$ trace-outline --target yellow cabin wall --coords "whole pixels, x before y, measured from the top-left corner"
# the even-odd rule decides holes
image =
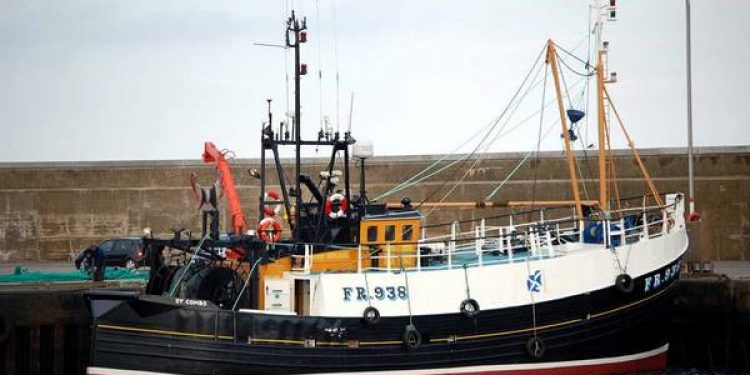
[[[391,268],[395,270],[400,268],[403,262],[403,267],[416,267],[416,252],[418,248],[417,243],[421,229],[421,221],[417,219],[394,219],[392,220],[364,220],[360,222],[360,243],[362,247],[361,267],[365,268],[374,267],[376,260],[370,257],[371,251],[377,250],[376,255],[384,257],[376,267],[387,268],[387,261],[385,257],[390,245],[391,261]],[[331,250],[313,255],[311,272],[356,272],[358,264],[357,260],[359,253],[358,248]],[[265,309],[265,288],[267,279],[279,279],[284,278],[284,274],[295,268],[303,268],[302,259],[298,258],[299,265],[293,265],[292,257],[285,257],[265,265],[259,265],[258,305],[260,309]],[[395,226],[394,241],[385,241],[385,228],[390,225]],[[373,241],[368,241],[367,227],[377,226],[378,230],[377,238]],[[412,225],[412,235],[410,240],[403,240],[403,230],[405,225]]]
[[[380,264],[376,267],[383,268],[387,267],[388,258],[386,258],[389,246],[391,255],[390,264],[392,269],[397,269],[401,267],[403,261],[403,267],[416,267],[416,252],[418,248],[417,243],[421,229],[421,221],[418,219],[403,219],[383,220],[379,219],[377,220],[362,220],[360,223],[360,244],[369,250],[379,249],[376,256],[382,256],[382,259],[376,259]],[[395,226],[395,231],[394,240],[390,241],[386,241],[385,236],[386,226]],[[411,239],[407,240],[403,240],[403,233],[405,225],[412,225],[412,231]],[[373,241],[368,240],[368,228],[377,226],[377,238]]]
[[[311,272],[357,272],[357,264],[358,248],[351,249],[333,250],[313,255]],[[260,265],[258,269],[260,281],[258,288],[258,305],[260,309],[265,309],[265,287],[267,279],[278,279],[283,278],[285,273],[292,270],[292,257],[285,257],[265,265]],[[362,267],[369,267],[370,263],[369,255],[363,251]],[[302,268],[301,262],[297,267]],[[299,261],[302,261],[300,257]]]

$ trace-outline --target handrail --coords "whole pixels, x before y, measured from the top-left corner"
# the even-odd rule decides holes
[[[418,250],[411,254],[405,254],[401,251],[393,255],[390,248],[391,243],[375,244],[364,244],[358,247],[357,270],[361,272],[370,270],[385,271],[393,271],[392,258],[398,257],[404,270],[451,269],[465,264],[481,267],[485,265],[518,261],[516,251],[528,251],[526,258],[546,258],[558,256],[556,249],[566,243],[584,243],[583,229],[591,223],[600,223],[603,232],[600,243],[607,247],[614,245],[618,247],[661,236],[669,232],[674,220],[667,209],[671,205],[655,206],[626,210],[641,212],[640,222],[628,227],[624,218],[604,220],[564,218],[500,226],[489,226],[483,221],[471,231],[461,232],[457,221],[452,224],[450,234],[423,238],[415,242],[401,242],[397,245],[415,244]],[[386,251],[381,251],[379,255],[364,255],[362,249],[368,245],[373,247],[386,246]],[[485,254],[497,252],[505,253],[505,258],[485,259]],[[440,265],[424,265],[423,261],[431,259],[441,259]],[[378,266],[363,266],[363,259],[377,260]],[[404,259],[415,259],[414,267],[404,267]],[[429,248],[431,253],[423,253],[423,248]],[[654,214],[659,214],[657,219]]]

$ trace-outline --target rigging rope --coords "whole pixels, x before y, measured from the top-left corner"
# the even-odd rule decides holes
[[[527,88],[522,96],[515,104],[515,106],[511,111],[507,118],[491,141],[485,145],[482,152],[486,153],[490,146],[495,143],[500,136],[508,133],[502,133],[529,92],[537,86],[537,78],[544,65],[540,65],[540,67],[533,76],[531,83]],[[480,154],[469,169],[463,175],[440,200],[441,203],[445,201],[465,179],[484,157]],[[431,198],[435,194],[452,178],[455,173],[452,176],[441,184],[441,186],[434,190],[432,194],[420,203],[420,205]],[[486,139],[485,137],[471,154],[473,155]],[[437,205],[425,214],[425,217],[437,209]]]
[[[500,136],[508,133],[524,123],[548,105],[553,103],[553,101],[545,105],[541,109],[511,128],[507,132],[503,131],[522,101],[531,89],[537,85],[536,80],[536,73],[520,100],[516,102],[519,94],[528,81],[529,77],[535,70],[546,47],[542,50],[521,84],[508,104],[499,116],[492,122],[488,124],[489,128],[479,143],[469,154],[465,154],[460,158],[434,171],[433,169],[484,131],[487,126],[468,139],[450,154],[444,156],[413,176],[373,199],[378,200],[413,186],[450,168],[459,163],[463,164],[481,149],[487,150]],[[444,201],[471,172],[476,165],[482,160],[481,156],[474,161],[472,165],[443,197],[440,202]],[[458,173],[457,169],[436,189],[426,198],[420,202],[420,205],[432,198],[438,192]],[[584,78],[588,79],[593,73],[580,74],[563,61],[566,68],[583,77],[572,86],[576,86]],[[492,135],[500,121],[505,117],[510,109],[511,113],[492,138]],[[504,184],[504,182],[488,195],[488,199],[495,195]],[[570,106],[572,107],[572,100],[566,83],[564,83]],[[586,64],[585,62],[564,49],[560,48],[565,53]],[[582,45],[590,36],[581,39],[574,49]],[[528,155],[517,166],[513,173],[527,160]],[[586,86],[582,91],[581,96],[588,91]],[[434,207],[426,214],[428,215],[438,207]],[[540,133],[543,121],[543,117],[540,121]],[[491,136],[492,140],[488,143],[485,143]],[[546,87],[546,73],[544,81]],[[561,60],[559,53],[557,57]]]
[[[568,87],[565,79],[564,72],[561,68],[559,71],[565,93],[567,100],[568,100],[569,108],[572,109],[574,108],[570,95],[570,91]],[[558,53],[556,53],[556,57],[558,58],[558,61],[562,61]],[[574,124],[571,124],[571,128],[572,128]]]
[[[549,65],[545,71],[544,84],[543,86],[541,107],[539,127],[537,139],[536,152],[535,162],[532,191],[532,200],[531,198],[532,206],[535,202],[536,198],[537,174],[539,167],[539,155],[542,137],[542,129],[544,118],[544,104],[546,97],[546,93],[547,79],[549,71]]]
[[[482,133],[488,128],[492,126],[499,119],[495,119],[487,124],[477,132],[467,139],[450,153],[445,155],[424,169],[408,179],[400,183],[374,199],[376,200],[407,188],[413,185],[411,183],[428,171],[453,155],[471,141]],[[469,154],[464,154],[462,158],[458,159],[429,176],[430,177],[467,158]],[[413,183],[421,182],[423,180],[420,180]]]
[[[491,123],[490,128],[480,144],[471,153],[456,161],[449,164],[451,166],[472,156],[481,145],[492,132],[500,121],[506,114],[513,105],[516,99],[541,60],[542,57],[546,48],[545,45],[540,51],[534,63],[527,73],[524,79],[505,108],[497,118]],[[417,176],[414,176],[405,182],[400,184],[388,191],[375,198],[375,201],[411,186],[424,180],[426,178],[421,178],[415,181],[411,181]],[[418,175],[426,172],[438,163],[438,161],[416,175]],[[438,173],[446,169],[450,167],[447,166],[440,169]],[[471,137],[465,144],[475,137]],[[437,173],[433,173],[428,176],[433,176]]]
[[[577,75],[582,76],[592,76],[596,73],[595,72],[596,69],[592,69],[592,72],[582,73],[574,69],[557,53],[558,61],[570,71]]]
[[[541,110],[551,105],[556,102],[556,99],[551,99],[540,109],[531,114],[522,121],[515,126],[509,130],[509,132],[513,130],[519,126],[527,122],[533,118],[542,111]],[[511,176],[509,176],[494,190],[486,196],[485,200],[490,200],[503,186]],[[532,150],[520,161],[511,173],[511,175],[521,167],[530,156],[534,154],[534,151]],[[572,87],[575,87],[581,83],[584,80],[581,78],[572,85]],[[559,124],[559,119],[555,119],[554,125]],[[553,128],[550,128],[545,135],[549,132]]]
[[[570,52],[556,43],[554,43],[556,50],[564,52],[564,53],[573,58],[584,64],[584,66],[588,67],[592,66],[589,63],[576,56],[576,55]],[[595,68],[591,69],[595,71]]]
[[[492,199],[496,193],[500,191],[504,186],[515,174],[524,164],[531,156],[535,154],[535,150],[531,150],[533,151],[528,152],[525,156],[516,166],[497,187],[489,194],[485,198],[486,201]],[[545,132],[541,139],[543,139],[559,124],[559,120],[555,120]]]

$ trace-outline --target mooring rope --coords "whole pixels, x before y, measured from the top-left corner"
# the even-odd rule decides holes
[[[466,298],[469,299],[471,298],[470,291],[469,281],[468,276],[468,264],[464,263],[466,264],[463,265],[465,280]]]
[[[257,265],[262,259],[262,257],[259,257],[256,261],[251,268],[250,272],[248,274],[245,282],[233,305],[232,310],[236,310],[238,304],[247,287]]]

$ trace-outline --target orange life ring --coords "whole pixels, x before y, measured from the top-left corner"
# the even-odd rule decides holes
[[[282,228],[280,223],[276,220],[270,217],[262,219],[258,226],[258,234],[260,239],[266,242],[278,242],[281,238],[282,232]]]
[[[274,206],[267,206],[269,205],[264,206],[264,212],[267,217],[272,217],[280,213],[281,208],[281,204],[277,204]],[[279,193],[274,190],[270,190],[265,193],[264,197],[264,201],[271,201],[269,200],[279,201],[280,197]]]
[[[346,199],[343,195],[339,193],[335,193],[330,196],[326,201],[325,206],[325,213],[329,218],[334,219],[346,216],[346,212],[348,209],[348,203]],[[337,210],[333,210],[333,205],[337,205]]]

